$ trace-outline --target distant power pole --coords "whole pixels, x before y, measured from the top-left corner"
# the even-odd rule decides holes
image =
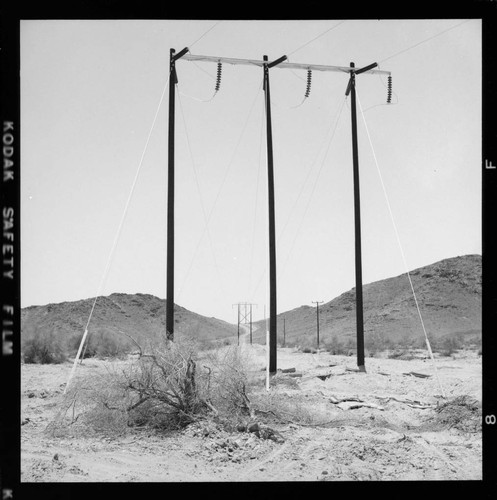
[[[237,326],[238,344],[239,345],[240,328],[240,324],[250,324],[250,342],[252,345],[252,306],[257,306],[257,304],[247,303],[237,303],[232,306],[237,306],[238,312]]]
[[[319,341],[320,343],[319,334],[319,304],[324,302],[322,301],[314,301],[311,303],[315,303],[316,304],[317,316],[317,347],[319,350]]]
[[[287,319],[283,318],[283,335],[284,333],[283,347],[287,346],[286,345],[286,320]]]

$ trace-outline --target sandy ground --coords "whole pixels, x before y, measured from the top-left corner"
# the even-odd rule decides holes
[[[306,355],[287,348],[278,350],[278,369],[295,368],[300,378],[281,374],[271,381],[270,391],[295,403],[295,411],[306,411],[313,415],[312,425],[275,421],[270,425],[283,439],[265,439],[248,432],[229,433],[213,424],[193,424],[184,430],[163,435],[148,431],[134,431],[123,437],[52,437],[45,430],[59,410],[64,389],[72,364],[52,365],[23,365],[21,387],[21,482],[236,482],[245,481],[472,480],[482,479],[482,449],[481,426],[465,429],[441,421],[437,406],[460,396],[468,396],[481,402],[481,356],[469,351],[459,352],[451,357],[436,357],[436,370],[430,359],[412,359],[366,358],[366,373],[355,372],[355,358],[324,353]],[[240,348],[251,357],[254,370],[260,373],[266,358],[265,347],[242,343]],[[106,361],[86,360],[78,367],[77,376],[83,377],[102,369]],[[424,378],[407,374],[412,372],[429,375]]]

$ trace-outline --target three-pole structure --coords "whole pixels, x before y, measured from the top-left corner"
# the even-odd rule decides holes
[[[361,242],[359,167],[357,129],[355,77],[362,73],[392,75],[389,71],[375,69],[377,62],[357,70],[352,62],[349,67],[283,62],[288,58],[284,56],[269,63],[267,55],[260,60],[241,59],[187,54],[188,49],[186,48],[176,55],[171,48],[169,138],[168,211],[167,309],[167,332],[169,337],[173,339],[174,325],[174,267],[174,100],[174,87],[177,82],[175,67],[175,61],[180,58],[191,61],[199,61],[263,67],[266,116],[268,175],[269,258],[270,317],[269,322],[270,366],[269,370],[273,375],[277,369],[276,355],[277,341],[276,268],[274,189],[274,178],[269,80],[269,69],[273,67],[293,69],[304,69],[308,71],[325,71],[348,73],[350,78],[345,95],[351,94],[352,137],[354,192],[355,236],[356,304],[357,339],[357,364],[360,371],[365,371],[364,354],[364,331],[362,285]]]

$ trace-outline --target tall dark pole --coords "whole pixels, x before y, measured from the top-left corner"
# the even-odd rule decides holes
[[[277,314],[276,273],[275,221],[274,178],[271,116],[269,78],[269,71],[268,64],[264,64],[264,85],[265,97],[266,119],[267,145],[268,179],[268,199],[269,221],[269,279],[270,293],[269,316],[269,338],[270,342],[269,353],[270,358],[269,363],[269,372],[274,374],[277,370],[277,351],[276,347],[277,341],[277,333],[276,318]],[[264,54],[263,60],[268,62],[268,57]]]
[[[356,285],[356,312],[357,334],[357,363],[359,370],[365,371],[364,352],[364,332],[363,309],[362,273],[361,252],[361,232],[360,209],[359,161],[358,154],[357,124],[356,103],[355,78],[355,73],[352,69],[349,83],[351,99],[352,144],[353,154],[353,170],[354,192],[355,235],[355,263]],[[355,64],[351,62],[349,67],[354,68]]]
[[[175,61],[188,52],[188,48],[184,48],[181,52],[175,55],[175,49],[170,49],[169,101],[169,118],[168,141],[168,191],[167,214],[167,259],[166,312],[166,335],[169,340],[174,340],[174,219],[174,209],[175,205],[174,201],[175,189],[174,141],[175,137],[175,85],[178,83],[175,65]]]
[[[268,58],[265,54],[262,59],[267,63],[263,64],[266,117],[267,147],[268,175],[268,199],[269,221],[269,270],[270,292],[270,318],[269,339],[270,343],[269,350],[269,373],[274,374],[277,370],[277,306],[276,283],[276,255],[275,232],[275,211],[274,188],[273,154],[272,139],[271,114],[269,76],[269,68],[273,67],[286,59],[286,55],[273,62],[267,64]]]
[[[166,335],[169,340],[174,340],[174,211],[175,205],[174,201],[175,189],[174,149],[175,127],[175,86],[177,81],[174,56],[175,50],[170,48],[169,100],[169,119],[168,142],[168,194],[167,217],[167,279],[166,302]]]

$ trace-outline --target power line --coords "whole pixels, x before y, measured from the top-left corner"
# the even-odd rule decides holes
[[[311,43],[323,36],[327,33],[333,30],[345,22],[347,22],[344,20],[342,21],[341,21],[337,24],[326,30],[317,36],[307,42],[293,51],[288,54],[289,56],[300,50]]]
[[[262,87],[262,82],[261,82],[243,127],[232,155],[225,170],[223,178],[212,207],[207,217],[207,220],[202,233],[199,239],[193,255],[191,261],[180,288],[180,294],[188,278],[202,241],[206,233],[215,208],[217,206],[218,200],[222,191],[227,178],[233,164],[235,155],[239,147],[250,117]]]
[[[199,41],[205,36],[218,25],[223,21],[218,21],[202,35],[191,44],[188,46],[191,47],[197,43]]]
[[[343,98],[334,126],[334,128],[321,164],[313,185],[312,188],[311,193],[308,199],[300,222],[298,226],[297,231],[291,245],[289,253],[287,254],[287,258],[282,268],[282,272],[286,269],[286,265],[287,265],[298,235],[299,234],[307,213],[308,209],[313,198],[314,192],[316,188],[322,170],[329,150],[337,129],[338,123],[340,119],[346,99],[347,98]]]
[[[442,31],[430,37],[419,42],[400,51],[378,62],[378,64],[380,64],[395,57],[408,51],[414,48],[435,38],[443,34],[464,24],[470,21],[472,19],[469,19]]]
[[[262,147],[262,143],[264,128],[264,113],[261,113],[261,120],[260,129],[259,144],[258,163],[256,185],[253,225],[252,237],[251,252],[249,272],[249,294],[252,290],[252,275],[255,244],[256,239],[257,217],[257,212],[259,193],[259,184],[261,168]],[[261,104],[264,106],[264,103]]]
[[[318,181],[319,177],[324,166],[324,162],[333,141],[341,114],[345,103],[345,98],[341,98],[342,101],[334,121],[330,123],[329,131],[333,129],[332,134],[328,142],[325,153],[315,180],[312,186],[311,193],[308,199],[298,228],[289,250],[287,257],[280,270],[280,275],[284,273],[294,246],[304,221]],[[291,219],[293,212],[297,205],[301,197],[309,179],[313,169],[316,164],[325,144],[327,134],[325,134],[323,142],[310,166],[304,181],[301,186],[301,188],[289,212],[289,214],[282,230],[279,232],[277,240],[279,242],[287,227]],[[253,291],[252,296],[256,293],[260,285],[265,274],[265,270],[261,275]]]
[[[208,220],[202,196],[201,192],[192,149],[190,140],[188,132],[182,103],[181,98],[178,90],[178,98],[180,105],[181,114],[183,119],[184,128],[191,160],[192,168],[194,175],[196,185],[201,206],[204,222],[205,229],[207,236],[211,252],[216,273],[218,277],[218,285],[221,289],[223,295],[226,295],[226,291],[224,288],[223,283],[213,247],[212,239],[208,227]]]

